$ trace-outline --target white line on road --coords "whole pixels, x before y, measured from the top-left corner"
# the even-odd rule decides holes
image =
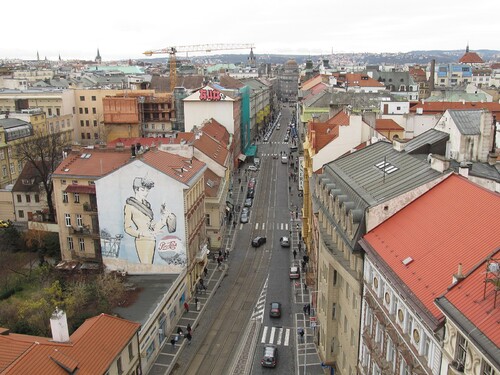
[[[263,330],[262,339],[261,338],[261,343],[265,343],[266,341],[267,332],[268,328],[266,325]]]
[[[288,346],[289,345],[290,333],[290,329],[287,329],[285,333],[285,335],[284,346]]]
[[[277,345],[281,345],[282,336],[283,332],[283,328],[279,328],[277,340],[277,344],[276,342]]]
[[[285,230],[288,230],[288,223],[286,223],[285,226]]]
[[[267,223],[263,223],[262,226],[262,230],[265,230],[265,224]]]
[[[257,222],[255,225],[255,230],[258,230],[259,225]]]
[[[272,344],[274,343],[274,338],[276,330],[275,326],[274,328],[273,326],[271,329],[270,340],[269,338],[269,343]]]

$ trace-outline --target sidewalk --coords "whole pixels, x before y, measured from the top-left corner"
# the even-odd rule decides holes
[[[224,263],[224,270],[218,270],[217,263],[213,262],[207,263],[208,273],[205,283],[207,290],[197,294],[192,299],[188,301],[189,305],[189,312],[184,311],[182,316],[179,320],[177,324],[167,337],[154,363],[147,374],[154,375],[166,375],[171,373],[175,366],[177,358],[185,346],[190,344],[185,337],[187,325],[191,324],[193,340],[196,338],[196,329],[205,308],[227,272],[227,263]],[[196,310],[195,297],[199,299],[200,309]],[[184,334],[183,336],[176,335],[178,328],[181,328]],[[171,343],[171,339],[178,337],[178,340],[173,347]]]

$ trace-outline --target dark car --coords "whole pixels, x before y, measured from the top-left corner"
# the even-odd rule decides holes
[[[266,237],[258,236],[259,237],[255,237],[252,241],[252,246],[255,247],[259,247],[264,244],[266,243]]]
[[[253,188],[249,188],[251,189],[248,189],[247,194],[247,198],[252,198],[253,200],[255,192]]]
[[[248,182],[248,188],[249,188],[253,189],[255,186],[256,182],[256,178],[252,177]]]
[[[278,351],[277,346],[268,344],[264,346],[264,351],[263,356],[261,361],[261,365],[264,367],[269,367],[273,368],[276,367],[277,363]]]
[[[272,317],[279,318],[281,315],[281,303],[277,302],[273,302],[270,304],[271,306],[269,313],[269,316]]]

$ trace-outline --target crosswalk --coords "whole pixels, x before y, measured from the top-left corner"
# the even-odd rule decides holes
[[[287,222],[283,223],[269,223],[263,222],[261,223],[254,223],[254,229],[257,230],[267,230],[265,229],[274,230],[283,230],[288,231],[291,224]]]
[[[290,342],[290,333],[291,329],[289,328],[264,326],[262,330],[261,343],[264,344],[273,344],[278,345],[289,346]]]

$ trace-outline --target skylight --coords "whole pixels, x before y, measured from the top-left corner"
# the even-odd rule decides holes
[[[376,167],[382,171],[387,174],[390,174],[398,170],[398,168],[386,161],[383,161],[376,164],[375,165]]]

